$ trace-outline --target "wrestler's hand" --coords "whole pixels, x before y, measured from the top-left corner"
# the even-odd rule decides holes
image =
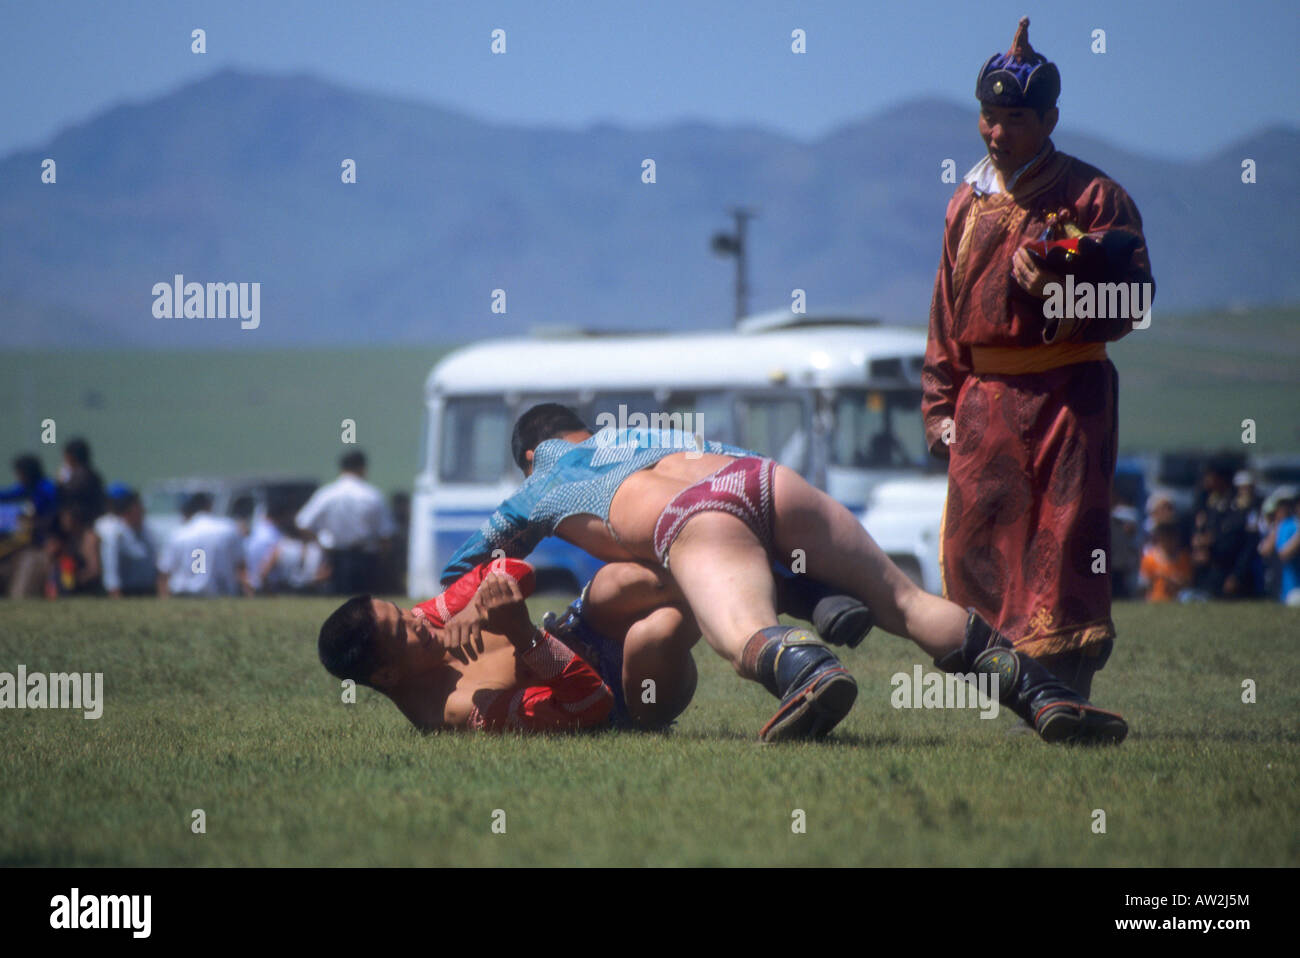
[[[535,629],[531,620],[518,582],[510,576],[493,573],[486,577],[476,593],[474,604],[479,607],[482,622],[488,630],[504,635],[516,646],[527,645],[531,642]]]
[[[1035,260],[1026,248],[1022,247],[1017,249],[1013,257],[1012,273],[1019,286],[1031,295],[1040,299],[1046,299],[1045,287],[1052,282],[1064,286],[1064,276],[1049,269]]]
[[[441,630],[435,630],[435,636],[443,647],[454,657],[464,663],[476,658],[483,649],[481,631],[483,624],[483,616],[476,602],[470,602],[463,610],[450,618]]]

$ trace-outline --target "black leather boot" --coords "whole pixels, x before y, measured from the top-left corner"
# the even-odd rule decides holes
[[[855,648],[863,641],[874,625],[874,618],[869,608],[855,597],[838,593],[831,587],[801,575],[786,573],[775,576],[778,610],[783,613],[811,623],[823,640],[832,645]]]
[[[986,672],[995,678],[1000,704],[1009,708],[1037,731],[1045,741],[1084,744],[1117,744],[1125,738],[1129,727],[1119,714],[1097,708],[1050,672],[1044,665],[1013,647],[1012,643],[971,609],[964,644],[934,663],[947,672],[974,676]]]
[[[781,698],[781,706],[760,732],[760,741],[769,742],[822,738],[851,711],[857,694],[857,684],[828,647],[805,629],[775,626],[760,631],[750,638],[743,653],[740,673],[759,682],[773,694]]]

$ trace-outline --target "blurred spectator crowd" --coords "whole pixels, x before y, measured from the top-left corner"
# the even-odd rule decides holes
[[[1295,485],[1280,485],[1265,496],[1258,494],[1256,475],[1249,469],[1235,469],[1231,463],[1211,460],[1206,466],[1190,508],[1178,509],[1173,495],[1158,491],[1146,498],[1144,518],[1131,503],[1118,502],[1112,512],[1112,580],[1116,598],[1144,597],[1151,602],[1251,599],[1272,599],[1300,607],[1300,533],[1297,524],[1297,502],[1300,492]]]
[[[366,457],[358,450],[341,457],[338,477],[327,485],[263,482],[261,500],[237,496],[217,515],[210,491],[186,491],[177,501],[179,513],[149,527],[140,493],[119,482],[105,485],[84,438],[67,442],[55,478],[47,477],[38,456],[24,453],[11,461],[16,483],[0,490],[0,593],[12,597],[80,595],[226,596],[268,594],[397,594],[405,591],[405,538],[410,498],[398,493],[391,504],[366,479]],[[1157,491],[1146,497],[1144,516],[1136,504],[1118,499],[1112,511],[1110,572],[1116,598],[1144,598],[1154,602],[1268,598],[1300,606],[1300,534],[1297,486],[1282,484],[1263,497],[1256,490],[1256,474],[1225,459],[1209,459],[1192,498]]]
[[[145,596],[227,596],[294,593],[318,594],[397,593],[404,591],[404,545],[393,512],[380,491],[366,481],[366,458],[361,451],[348,452],[340,461],[340,477],[312,492],[305,503],[270,485],[260,509],[250,499],[227,515],[214,514],[212,493],[198,490],[184,496],[163,535],[148,527],[141,493],[121,483],[106,484],[94,465],[89,444],[79,437],[66,444],[56,476],[48,477],[37,454],[21,454],[11,461],[16,483],[0,490],[0,595],[55,598],[67,595]]]

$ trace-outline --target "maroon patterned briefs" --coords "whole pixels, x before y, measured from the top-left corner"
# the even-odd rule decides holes
[[[773,497],[773,480],[776,463],[773,459],[750,456],[738,458],[723,468],[682,490],[665,508],[656,525],[654,536],[655,555],[664,567],[668,568],[668,553],[678,534],[690,518],[702,512],[725,512],[740,518],[754,533],[766,549],[771,549],[774,514]]]

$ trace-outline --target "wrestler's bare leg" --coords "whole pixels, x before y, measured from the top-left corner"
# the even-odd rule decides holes
[[[969,614],[959,606],[918,587],[885,554],[850,511],[791,470],[778,465],[774,478],[775,541],[778,554],[788,559],[796,548],[802,550],[810,576],[856,596],[873,610],[878,624],[886,630],[914,641],[927,653],[937,659],[961,644]]]
[[[629,715],[638,726],[652,728],[667,726],[688,707],[697,686],[698,673],[691,651],[701,633],[674,581],[661,570],[638,563],[618,562],[604,565],[593,578],[585,598],[583,617],[596,632],[624,645],[623,670],[624,695]]]
[[[775,585],[766,551],[754,533],[737,517],[722,512],[703,512],[687,520],[669,550],[669,570],[691,609],[707,643],[739,671],[746,642],[758,631],[778,624]]]
[[[932,657],[939,658],[962,643],[968,615],[960,607],[917,587],[882,551],[851,512],[786,467],[778,466],[774,476],[775,550],[783,560],[802,550],[808,575],[857,597],[872,609],[881,628],[913,640]],[[765,550],[753,532],[736,517],[723,513],[702,513],[688,520],[669,552],[669,567],[710,645],[738,669],[745,644],[754,633],[777,623],[774,586]]]
[[[730,662],[740,677],[758,682],[782,701],[778,710],[760,731],[759,739],[766,742],[822,738],[846,716],[857,696],[857,685],[829,649],[803,630],[778,627],[776,590],[769,558],[757,535],[740,519],[727,513],[703,512],[688,519],[669,548],[668,565],[710,645]]]

